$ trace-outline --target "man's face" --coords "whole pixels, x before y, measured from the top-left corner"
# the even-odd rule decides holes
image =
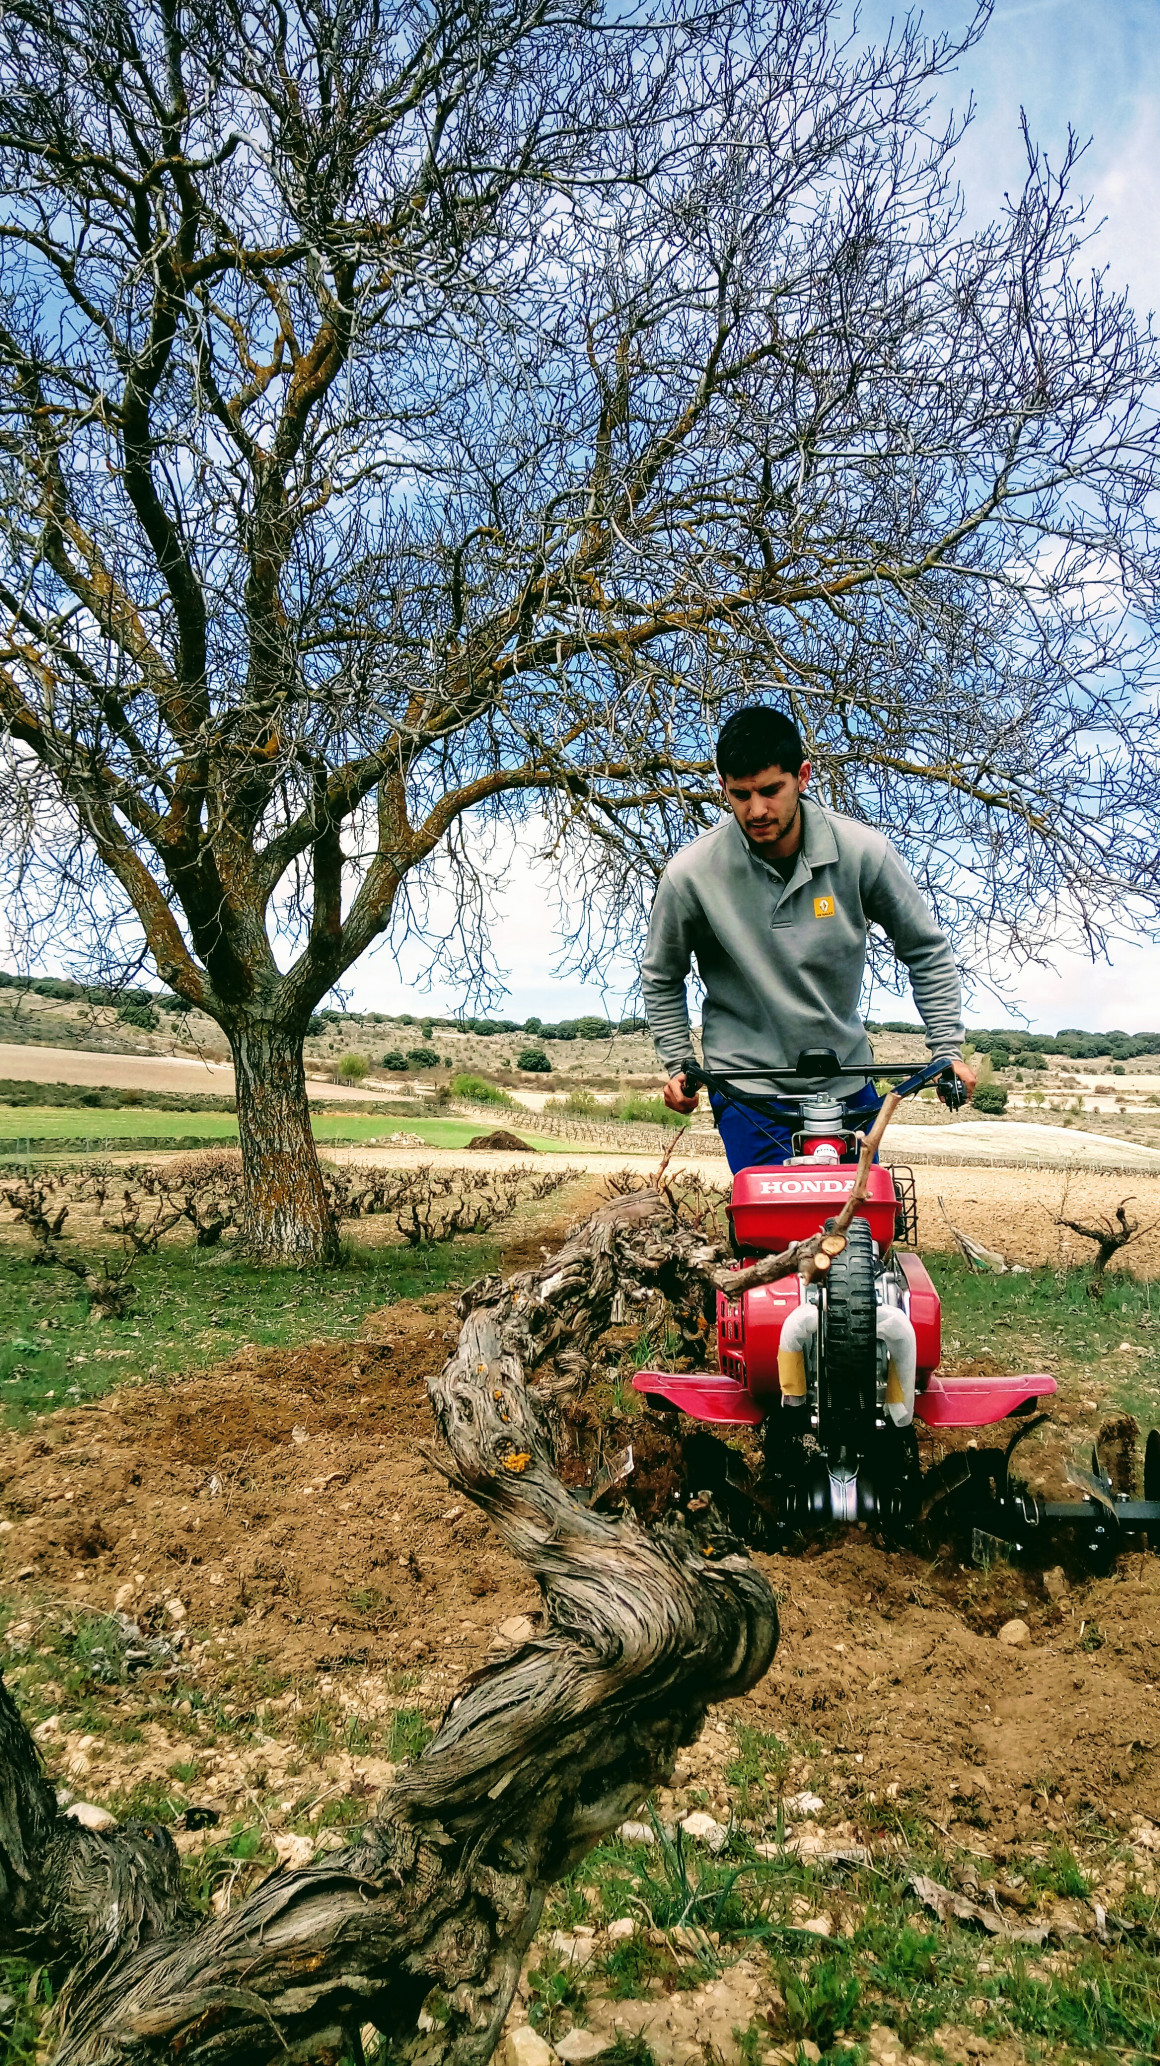
[[[800,797],[810,778],[811,765],[807,760],[794,775],[776,766],[768,767],[752,775],[736,778],[727,775],[721,780],[725,797],[741,829],[755,846],[774,847],[792,831],[799,808]]]

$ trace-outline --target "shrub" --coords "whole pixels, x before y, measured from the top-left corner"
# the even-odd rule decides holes
[[[517,1067],[524,1071],[535,1073],[550,1073],[552,1064],[543,1049],[533,1047],[522,1050],[517,1057]]]
[[[1008,1089],[990,1081],[979,1085],[974,1094],[973,1103],[976,1110],[986,1113],[1000,1114],[1005,1111],[1008,1100]]]
[[[338,1075],[341,1080],[352,1083],[362,1082],[369,1073],[369,1062],[365,1056],[356,1052],[350,1052],[343,1057],[338,1066]]]
[[[407,1058],[405,1054],[395,1049],[384,1054],[382,1061],[382,1067],[389,1071],[405,1072],[408,1066]]]
[[[525,1020],[523,1029],[527,1034],[540,1035],[543,1031],[543,1022],[537,1015]]]
[[[510,1106],[514,1103],[506,1091],[481,1077],[465,1073],[459,1073],[453,1079],[450,1087],[453,1095],[458,1098],[483,1103]]]
[[[431,1069],[439,1066],[439,1057],[429,1048],[413,1048],[407,1051],[407,1066],[413,1069]]]
[[[318,1014],[312,1014],[307,1024],[306,1033],[306,1038],[318,1038],[326,1029],[326,1020]]]
[[[127,999],[118,1004],[117,1015],[119,1021],[143,1030],[155,1030],[159,1023],[158,1014],[150,1003],[132,999]]]
[[[612,1107],[612,1116],[620,1121],[651,1124],[670,1127],[682,1127],[688,1124],[687,1116],[674,1112],[665,1105],[661,1096],[650,1096],[635,1092],[628,1092],[616,1098]]]
[[[577,1035],[581,1038],[601,1040],[609,1038],[614,1030],[606,1020],[591,1015],[582,1017],[575,1022]]]

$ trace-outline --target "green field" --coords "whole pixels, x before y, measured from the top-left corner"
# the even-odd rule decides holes
[[[0,1154],[119,1151],[136,1146],[146,1151],[237,1143],[237,1120],[232,1114],[197,1111],[170,1113],[147,1109],[108,1110],[95,1109],[0,1107]],[[398,1131],[416,1134],[432,1148],[458,1149],[489,1128],[487,1121],[456,1118],[331,1114],[312,1116],[313,1133],[318,1144],[372,1144]],[[526,1135],[521,1114],[497,1111],[494,1124]],[[568,1142],[541,1140],[532,1143],[538,1152],[576,1152]]]

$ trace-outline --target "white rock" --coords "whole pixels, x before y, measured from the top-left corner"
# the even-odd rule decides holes
[[[815,1816],[824,1810],[825,1802],[821,1797],[811,1791],[805,1791],[784,1798],[783,1805],[786,1812],[790,1814],[804,1817]]]
[[[552,1949],[566,1965],[582,1966],[591,1962],[595,1955],[595,1942],[593,1933],[580,1937],[567,1932],[554,1931],[549,1940]]]
[[[500,1648],[518,1647],[534,1639],[538,1633],[537,1626],[527,1614],[521,1614],[509,1617],[500,1623],[493,1634],[489,1648],[494,1649]]]
[[[1058,1565],[1044,1571],[1042,1575],[1045,1590],[1050,1598],[1058,1603],[1067,1597],[1069,1589],[1066,1577],[1062,1567]]]
[[[504,2066],[552,2066],[554,2054],[550,2046],[530,2024],[524,2024],[510,2031],[507,2035],[504,2047]]]
[[[0,1522],[0,1535],[13,1532],[14,1523],[6,1519]]]
[[[620,1825],[617,1834],[622,1841],[650,1844],[655,1843],[656,1835],[652,1826],[638,1821],[627,1821]]]
[[[60,1733],[60,1725],[59,1716],[51,1715],[31,1731],[35,1741],[39,1744]]]
[[[291,1431],[291,1441],[297,1445],[301,1445],[307,1442],[309,1438],[308,1433],[305,1427],[300,1425],[295,1425]]]
[[[636,1933],[636,1924],[634,1918],[627,1917],[614,1920],[608,1925],[607,1934],[609,1940],[613,1942],[630,1940]]]
[[[600,2057],[609,2047],[609,2040],[590,2030],[575,2027],[556,2042],[555,2048],[558,2055],[565,2062],[565,2066],[584,2066]]]
[[[274,1848],[279,1864],[295,1870],[305,1867],[313,1860],[316,1846],[311,1838],[292,1832],[286,1832],[274,1836]]]
[[[74,1801],[65,1810],[65,1815],[87,1830],[98,1833],[109,1831],[118,1826],[116,1819],[107,1809],[85,1801]]]
[[[132,1602],[137,1588],[132,1581],[127,1581],[118,1588],[114,1596],[114,1611],[123,1612]]]
[[[728,1827],[704,1811],[695,1811],[683,1818],[680,1826],[691,1840],[705,1843],[713,1853],[722,1849],[728,1840]]]
[[[1005,1645],[1014,1647],[1026,1644],[1030,1639],[1030,1631],[1027,1624],[1020,1619],[1012,1619],[1002,1626],[998,1633],[998,1640]]]
[[[823,1913],[806,1919],[798,1926],[803,1930],[821,1937],[827,1938],[833,1935],[833,1920],[828,1914]]]
[[[185,1606],[179,1598],[173,1597],[165,1602],[165,1612],[170,1621],[177,1624],[184,1620],[186,1612]]]

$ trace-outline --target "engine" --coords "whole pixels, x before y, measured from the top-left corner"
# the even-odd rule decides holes
[[[772,1169],[749,1168],[734,1178],[730,1215],[737,1245],[753,1254],[776,1253],[823,1230],[826,1220],[840,1212],[856,1179],[854,1165],[820,1165],[814,1156],[803,1156]],[[919,1390],[937,1366],[941,1355],[941,1306],[931,1278],[916,1252],[892,1245],[904,1231],[905,1209],[890,1168],[877,1164],[870,1170],[867,1196],[857,1215],[867,1220],[880,1258],[890,1250],[889,1261],[879,1263],[879,1303],[898,1306],[909,1318],[915,1334]],[[778,1357],[784,1323],[802,1303],[802,1284],[796,1273],[747,1290],[739,1300],[719,1292],[717,1306],[719,1363],[722,1374],[742,1384],[754,1398],[779,1392]]]

